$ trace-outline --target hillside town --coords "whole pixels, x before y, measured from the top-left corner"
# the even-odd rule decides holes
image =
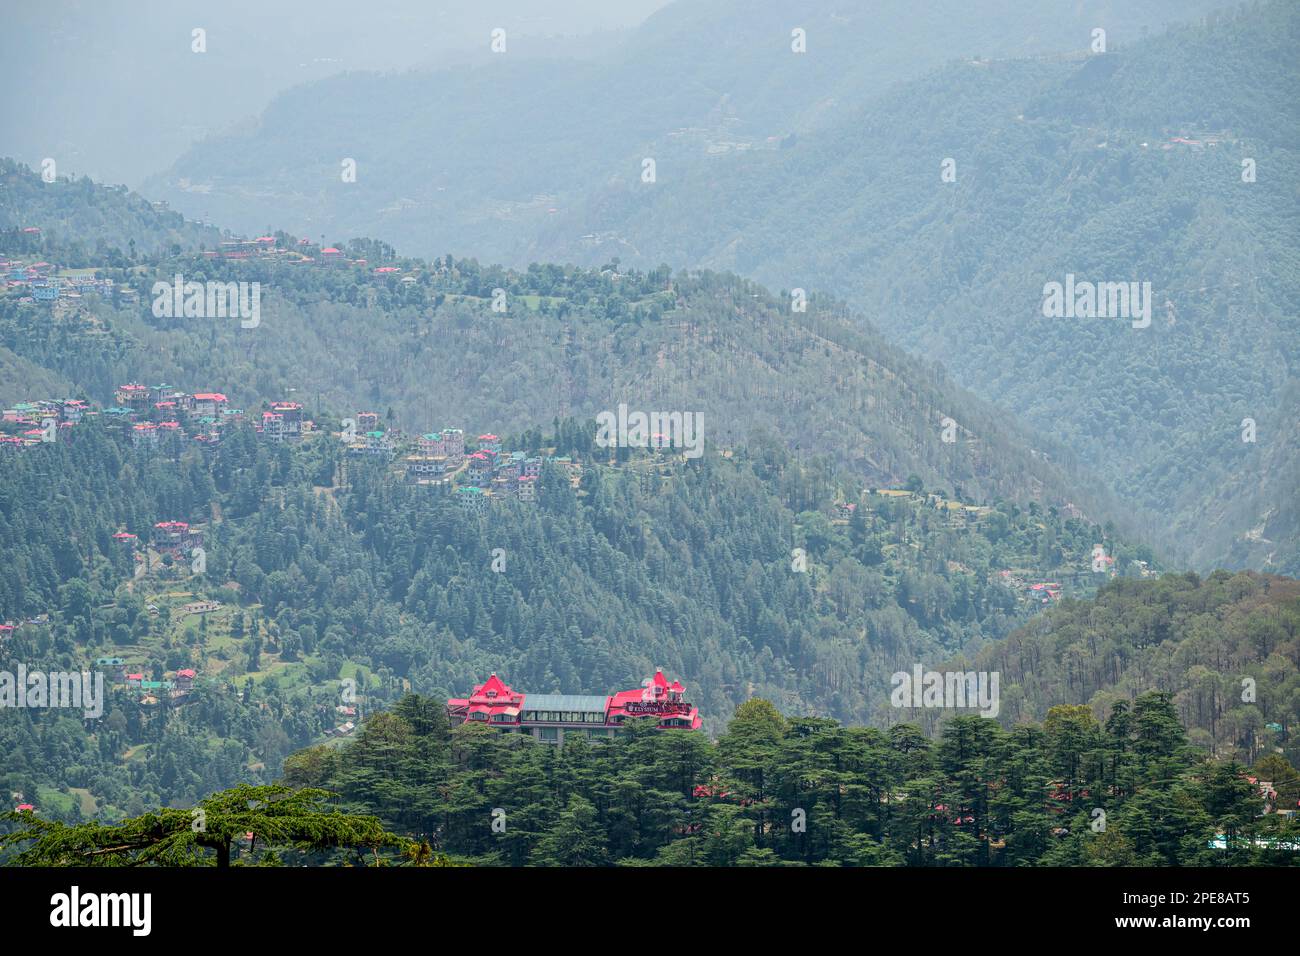
[[[119,283],[101,274],[109,267],[64,268],[35,256],[0,256],[0,274],[4,279],[4,291],[25,303],[75,304],[85,296],[93,294],[118,305],[140,302],[140,291],[129,284]],[[343,250],[304,238],[295,241],[292,237],[261,236],[252,239],[232,238],[221,241],[218,248],[203,251],[203,258],[208,261],[235,262],[254,260],[287,265],[358,269],[377,280],[396,280],[410,285],[418,280],[398,266],[390,264],[371,266],[367,258],[347,255]],[[39,226],[28,226],[21,230],[23,235],[39,241],[43,233]]]
[[[19,402],[0,412],[0,451],[14,452],[48,442],[73,440],[76,425],[97,417],[135,448],[176,459],[188,447],[214,447],[232,427],[247,423],[264,442],[284,443],[325,436],[297,401],[271,401],[262,411],[250,413],[233,405],[224,393],[213,391],[186,392],[164,383],[151,386],[132,381],[115,388],[115,405],[99,409],[83,398],[37,399]],[[379,413],[362,410],[343,420],[342,429],[327,434],[344,444],[348,460],[386,462],[413,485],[451,489],[465,509],[479,515],[494,503],[509,500],[534,503],[543,464],[554,463],[575,484],[582,469],[570,456],[541,456],[504,448],[500,436],[487,432],[467,441],[464,430],[452,427],[408,437],[399,429],[381,427]],[[160,533],[155,528],[154,543],[173,548],[171,528]]]
[[[110,299],[120,291],[112,279],[95,277],[96,269],[59,270],[53,264],[43,261],[25,262],[15,259],[0,256],[0,274],[4,274],[6,291],[20,295],[20,301],[51,302],[61,299],[77,299],[91,293]],[[126,297],[135,296],[134,290],[125,290]]]

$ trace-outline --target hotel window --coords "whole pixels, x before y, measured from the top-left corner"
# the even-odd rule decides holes
[[[551,727],[540,728],[540,739],[544,741],[555,742],[558,740],[558,729]]]

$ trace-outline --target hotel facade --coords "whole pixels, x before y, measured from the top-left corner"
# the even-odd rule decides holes
[[[469,698],[447,700],[447,711],[451,724],[479,722],[504,732],[524,733],[544,742],[562,745],[566,737],[581,736],[598,739],[613,737],[628,719],[656,717],[660,728],[698,730],[702,722],[697,708],[685,700],[683,686],[677,681],[669,682],[660,668],[641,688],[604,695],[533,694],[515,691],[493,673],[486,682],[475,687]]]

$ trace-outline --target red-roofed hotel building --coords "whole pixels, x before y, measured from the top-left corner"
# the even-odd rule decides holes
[[[544,742],[563,744],[566,735],[579,735],[596,738],[611,738],[629,718],[657,717],[661,729],[699,729],[702,722],[697,708],[684,700],[684,687],[677,681],[669,682],[660,668],[641,688],[604,695],[527,694],[513,690],[494,673],[467,698],[447,700],[447,712],[451,723],[480,722],[506,732],[526,733]]]

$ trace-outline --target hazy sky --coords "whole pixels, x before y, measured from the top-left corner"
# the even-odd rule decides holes
[[[6,10],[0,37],[0,88],[6,91],[0,127],[0,152],[36,166],[47,156],[57,158],[59,173],[89,174],[100,180],[136,186],[145,177],[166,168],[196,139],[260,112],[275,94],[290,86],[347,70],[396,70],[443,65],[486,52],[492,28],[507,27],[515,53],[585,55],[616,41],[613,32],[638,24],[669,0],[314,0],[309,4],[283,4],[258,0],[224,0],[219,4],[189,0],[53,0]],[[199,56],[190,49],[193,29],[206,30],[207,52]],[[584,44],[559,38],[589,36]]]

